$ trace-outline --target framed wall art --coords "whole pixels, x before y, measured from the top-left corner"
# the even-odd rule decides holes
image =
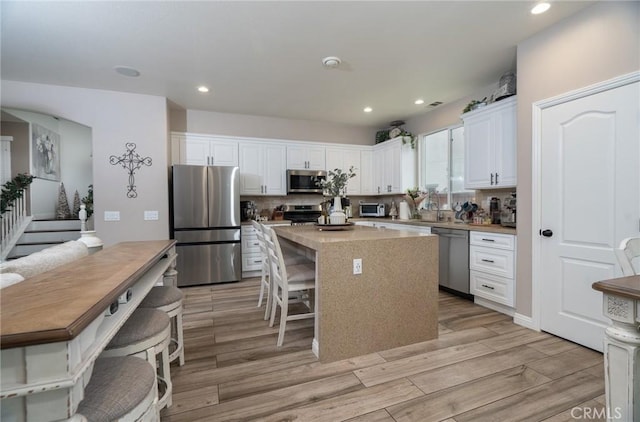
[[[38,124],[32,123],[32,174],[38,178],[55,181],[60,181],[60,135]]]

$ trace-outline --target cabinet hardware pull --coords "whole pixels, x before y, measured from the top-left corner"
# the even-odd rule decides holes
[[[484,284],[482,284],[482,288],[483,287],[493,290],[495,289],[494,287]]]
[[[481,259],[481,261],[490,263],[494,263],[494,260],[485,259]]]
[[[495,184],[498,185],[498,174],[496,171],[495,176]]]
[[[255,260],[252,262],[256,263],[260,263],[263,261],[259,260]]]
[[[257,243],[253,243],[254,246],[258,246],[260,244],[256,242]]]
[[[495,174],[491,173],[491,179],[490,184],[493,185],[494,185],[494,175]]]
[[[482,238],[483,241],[494,242],[496,241],[493,239]]]

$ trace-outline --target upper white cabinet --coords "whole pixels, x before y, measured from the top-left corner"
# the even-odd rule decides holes
[[[262,142],[240,142],[239,147],[240,189],[240,195],[286,195],[286,146],[278,143]]]
[[[465,151],[465,169],[464,184],[467,189],[499,188],[516,187],[516,133],[517,127],[516,96],[507,99],[467,113],[461,116],[464,123]]]
[[[378,186],[377,179],[373,176],[375,175],[374,166],[374,156],[373,149],[370,148],[361,150],[360,155],[360,190],[362,195],[373,195],[378,193],[377,190]]]
[[[186,134],[187,135],[172,134],[172,155],[178,154],[178,158],[172,157],[172,163],[177,164],[200,165],[238,166],[239,162],[238,155],[238,143],[235,139],[220,137],[202,136]]]
[[[412,149],[409,143],[403,145],[401,137],[397,137],[374,146],[373,155],[374,182],[375,194],[392,194],[405,193],[407,189],[416,187],[416,156],[415,149]]]
[[[353,166],[355,177],[349,180],[347,187],[347,195],[358,195],[362,194],[361,183],[365,175],[362,173],[361,158],[361,149],[357,148],[337,147],[326,147],[326,171],[332,171],[339,168],[346,173]]]
[[[325,147],[314,145],[304,146],[306,145],[289,145],[287,148],[287,169],[294,169],[325,170]]]

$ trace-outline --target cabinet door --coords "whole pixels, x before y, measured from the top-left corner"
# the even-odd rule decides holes
[[[284,145],[270,144],[264,145],[264,157],[263,168],[264,174],[265,194],[270,195],[286,195],[286,149]]]
[[[210,146],[210,158],[211,165],[224,166],[238,166],[239,162],[238,155],[238,143],[234,141],[211,141]]]
[[[331,171],[339,169],[347,173],[352,166],[353,168],[355,176],[348,181],[347,190],[347,195],[357,195],[361,193],[361,188],[360,183],[362,179],[361,168],[360,150],[352,148],[332,148],[330,147],[326,149],[326,170]]]
[[[373,153],[373,172],[374,188],[375,194],[382,194],[386,193],[387,189],[386,178],[384,173],[386,157],[385,158],[386,149],[382,148],[376,148]]]
[[[374,163],[374,154],[373,150],[362,150],[360,153],[360,191],[362,195],[366,195],[377,194],[377,186],[375,178]]]
[[[490,115],[486,115],[479,118],[470,119],[464,121],[465,152],[465,180],[464,185],[466,189],[487,188],[492,188],[491,177],[493,172],[494,158],[493,141],[493,127]]]
[[[496,130],[497,134],[495,138],[495,165],[494,169],[495,175],[494,186],[501,187],[515,187],[517,182],[516,167],[516,139],[517,135],[516,124],[516,120],[517,116],[515,102],[514,105],[501,110],[496,113],[494,117]]]
[[[210,165],[210,141],[200,138],[193,138],[187,136],[181,144],[180,153],[182,163],[189,165]]]
[[[311,145],[307,146],[303,145],[292,145],[287,147],[286,168],[291,169],[300,169],[321,170],[325,170],[325,148]]]
[[[326,168],[325,147],[307,147],[307,161],[308,169],[315,170],[323,170]]]
[[[287,154],[286,161],[286,167],[289,169],[306,169],[307,163],[307,158],[306,149],[301,146],[286,146],[286,153]]]
[[[240,186],[240,195],[263,195],[265,182],[263,173],[264,161],[264,146],[253,144],[247,144],[241,143],[239,147]]]

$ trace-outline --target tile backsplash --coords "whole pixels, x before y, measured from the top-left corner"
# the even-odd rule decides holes
[[[293,205],[317,205],[331,198],[318,195],[313,195],[302,194],[298,195],[276,196],[243,196],[239,199],[243,201],[248,200],[254,201],[262,215],[266,215],[270,217],[274,209],[279,206],[284,204]],[[498,197],[502,203],[503,199],[516,190],[513,188],[506,189],[482,190],[457,194],[453,194],[453,205],[457,202],[462,203],[469,201],[475,202],[481,207],[488,211],[491,197]],[[391,207],[391,202],[394,201],[397,205],[401,200],[406,199],[405,195],[387,195],[383,196],[350,196],[352,207],[353,217],[358,217],[358,204],[361,202],[384,203],[387,215]],[[452,211],[444,211],[444,216],[445,220],[453,217]],[[443,204],[447,197],[442,197]]]

